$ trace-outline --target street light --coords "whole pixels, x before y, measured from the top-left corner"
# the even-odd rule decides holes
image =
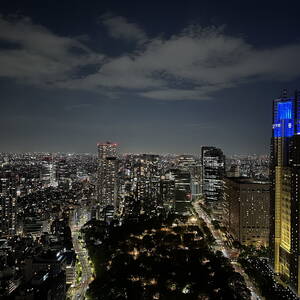
[[[190,223],[196,224],[195,223],[197,222],[197,218],[193,216],[189,218],[188,221]]]

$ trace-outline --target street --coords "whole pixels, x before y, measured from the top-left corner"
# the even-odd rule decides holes
[[[71,226],[73,243],[74,249],[77,255],[81,268],[82,273],[81,276],[80,281],[75,287],[72,291],[72,300],[84,300],[86,292],[88,288],[89,284],[92,280],[93,275],[90,263],[89,262],[89,258],[88,253],[85,247],[84,241],[81,239],[79,239],[80,233],[80,228],[86,223],[87,219],[87,214],[82,214],[77,222],[72,219]]]
[[[231,262],[232,265],[236,272],[240,273],[243,277],[246,283],[248,288],[251,292],[251,299],[254,300],[259,300],[263,298],[257,294],[260,292],[257,289],[253,284],[246,273],[244,271],[240,264],[235,261],[236,257],[236,251],[231,248],[229,248],[226,237],[222,235],[221,231],[215,229],[211,222],[212,221],[210,216],[204,211],[198,203],[194,201],[193,206],[195,210],[198,215],[198,217],[203,219],[207,225],[216,241],[216,246],[214,246],[215,250],[219,250],[222,251],[223,255],[228,258]]]

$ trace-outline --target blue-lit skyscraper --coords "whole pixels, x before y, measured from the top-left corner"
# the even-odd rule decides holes
[[[292,97],[288,97],[285,90],[281,98],[273,100],[273,132],[271,146],[271,164],[270,168],[271,184],[271,207],[270,240],[271,258],[274,265],[274,270],[282,277],[288,279],[293,289],[300,295],[300,189],[299,187],[300,173],[300,101],[298,92]]]
[[[294,103],[293,99],[286,98],[286,99],[281,98],[279,99],[274,100],[274,104],[273,129],[274,137],[290,137],[294,135],[294,119],[295,115],[294,110],[295,103]],[[297,132],[297,127],[296,130]]]

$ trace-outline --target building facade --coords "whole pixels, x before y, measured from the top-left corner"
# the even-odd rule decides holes
[[[63,187],[68,187],[70,182],[70,178],[69,169],[66,159],[61,159],[57,162],[56,167],[56,175],[58,186]]]
[[[1,219],[0,226],[0,236],[5,235],[11,235],[15,234],[16,230],[16,198],[13,197],[9,195],[5,196],[0,196],[0,221]]]
[[[195,158],[193,155],[180,155],[178,158],[178,168],[182,170],[182,171],[186,171],[190,173],[191,183],[191,193],[192,199],[196,199],[201,196],[202,192],[202,187],[201,182],[202,184],[201,176],[202,178],[201,165],[200,160]]]
[[[223,178],[225,174],[225,156],[221,149],[214,147],[206,146],[201,149],[202,178],[203,183],[202,192],[204,196],[207,201],[219,201],[223,199]]]
[[[267,247],[269,242],[270,194],[270,182],[255,181],[251,179],[242,177],[227,177],[225,180],[225,194],[228,202],[229,224],[229,229],[231,233],[237,241],[244,245],[252,245],[258,247],[262,246]]]
[[[107,143],[98,143],[98,167],[97,190],[97,197],[98,203],[102,209],[103,208],[110,205],[116,206],[117,196],[117,173],[118,169],[117,150],[117,143],[105,142]]]
[[[271,258],[274,265],[274,271],[284,278],[288,279],[292,288],[300,295],[300,244],[300,218],[299,214],[300,206],[299,196],[300,162],[300,105],[299,92],[296,92],[294,96],[288,97],[285,91],[281,98],[273,100],[273,125],[271,145],[271,160],[270,164],[271,190],[271,209],[270,240]]]
[[[6,170],[0,179],[0,236],[5,235],[13,235],[16,233],[17,209],[17,190],[16,186],[17,182],[18,175],[17,177],[11,170]]]
[[[166,176],[174,181],[174,188],[173,199],[174,203],[173,206],[173,210],[176,214],[181,215],[190,215],[191,213],[191,203],[192,199],[191,188],[191,176],[190,172],[185,170],[179,169],[170,169],[166,174]]]

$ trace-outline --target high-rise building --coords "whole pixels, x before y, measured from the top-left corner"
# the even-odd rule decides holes
[[[238,165],[233,164],[227,172],[226,175],[227,173],[227,177],[240,177],[240,170]]]
[[[98,203],[102,209],[103,208],[109,205],[116,207],[117,195],[117,173],[118,169],[117,162],[117,143],[105,142],[107,143],[98,143],[98,185],[97,187],[98,191],[97,195]]]
[[[175,178],[171,176],[170,172],[169,174],[168,174],[161,176],[160,181],[160,201],[168,212],[174,209],[175,203]]]
[[[228,204],[228,213],[229,229],[236,240],[245,245],[252,245],[257,247],[262,246],[268,246],[269,240],[269,220],[270,198],[270,183],[268,182],[256,181],[252,179],[243,177],[227,177],[225,180],[225,193]]]
[[[170,169],[167,174],[165,175],[173,180],[174,180],[174,203],[173,208],[175,212],[176,213],[180,215],[190,215],[191,213],[191,202],[192,198],[191,193],[191,175],[189,171],[187,171],[180,169]]]
[[[199,159],[197,159],[192,155],[180,155],[178,159],[178,168],[184,171],[188,171],[190,173],[191,183],[191,193],[192,199],[197,199],[201,194],[201,165]]]
[[[0,196],[0,221],[1,219],[0,226],[0,236],[3,235],[11,235],[15,234],[16,228],[16,198],[11,196],[12,195],[7,195],[5,196]]]
[[[153,215],[157,215],[157,210],[163,207],[161,202],[160,204],[160,179],[163,170],[160,157],[158,155],[150,154],[143,154],[131,158],[131,163],[129,173],[131,184],[131,190],[134,196],[134,199],[140,202],[141,206],[141,214]]]
[[[56,174],[57,182],[59,186],[64,186],[64,187],[69,185],[70,176],[68,168],[68,165],[66,159],[61,159],[57,162],[56,167]]]
[[[1,174],[0,183],[0,221],[1,219],[0,226],[0,235],[11,235],[15,234],[16,228],[16,217],[17,209],[16,205],[18,196],[17,195],[17,185],[19,181],[17,176],[9,167],[6,171]]]
[[[208,201],[217,201],[223,199],[223,178],[225,174],[225,156],[221,149],[214,147],[208,146],[204,146],[201,150],[202,175],[202,192],[207,202]]]
[[[53,161],[52,157],[48,156],[42,161],[41,171],[41,175],[40,173],[42,183],[44,187],[55,186],[56,186],[56,166],[54,162]]]
[[[271,145],[271,159],[270,166],[271,188],[271,208],[270,241],[271,256],[274,266],[274,271],[283,277],[288,279],[293,289],[300,295],[300,193],[299,185],[300,175],[300,95],[297,91],[293,97],[288,97],[285,90],[281,98],[273,100],[273,125]]]

